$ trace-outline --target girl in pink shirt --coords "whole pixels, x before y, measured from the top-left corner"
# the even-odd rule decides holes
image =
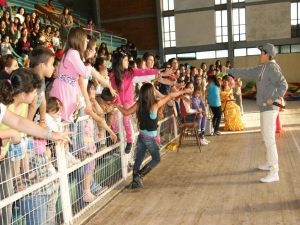
[[[117,103],[121,103],[125,109],[129,108],[133,105],[134,101],[134,88],[133,83],[139,83],[155,79],[160,72],[156,69],[138,69],[129,67],[128,56],[124,53],[117,53],[113,55],[113,59],[112,68],[113,70],[110,74],[110,79],[112,87],[118,91],[118,96],[115,102]],[[125,149],[125,153],[130,153],[132,146],[132,140],[133,142],[131,124],[130,122],[131,116],[123,116],[123,122],[124,128],[126,132],[126,138],[127,144]],[[168,71],[160,74],[167,76],[172,72]]]
[[[80,90],[78,82],[79,75],[85,78],[90,74],[94,77],[104,86],[109,88],[113,96],[116,96],[116,93],[103,76],[90,65],[85,66],[83,62],[83,58],[87,45],[88,40],[87,35],[85,30],[79,27],[74,27],[70,29],[67,42],[67,46],[65,50],[59,67],[58,76],[55,80],[53,84],[52,90],[50,92],[50,96],[58,98],[64,106],[60,116],[63,120],[72,122],[70,117],[76,109],[78,104],[78,96]],[[91,106],[89,101],[87,104],[87,112],[91,111]]]

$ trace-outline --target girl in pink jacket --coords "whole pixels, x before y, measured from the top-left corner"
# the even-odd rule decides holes
[[[111,86],[118,91],[118,96],[115,103],[121,103],[125,109],[129,108],[133,105],[134,99],[134,88],[133,84],[152,80],[158,77],[159,71],[156,69],[137,69],[129,67],[128,56],[123,53],[117,53],[113,55],[113,59],[112,68],[113,70],[110,75]],[[126,134],[126,138],[127,144],[125,149],[125,153],[130,153],[132,146],[133,139],[132,136],[132,130],[130,120],[132,116],[123,116],[123,123]],[[162,75],[169,75],[167,74],[161,74]]]

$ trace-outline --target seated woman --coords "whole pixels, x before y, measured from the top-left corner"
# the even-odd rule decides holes
[[[229,76],[225,75],[223,78],[220,95],[221,100],[222,110],[224,112],[225,122],[224,130],[228,130],[235,131],[243,130],[246,126],[243,124],[240,110],[239,106],[235,104],[233,100],[232,83],[230,80]],[[228,101],[231,100],[233,101]]]

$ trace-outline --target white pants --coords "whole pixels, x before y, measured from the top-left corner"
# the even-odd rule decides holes
[[[269,111],[265,111],[260,113],[260,117],[261,129],[262,139],[265,145],[266,149],[266,159],[269,165],[270,169],[270,171],[277,172],[279,171],[278,159],[278,155],[275,138],[276,126],[276,119],[278,114],[278,110],[271,110]]]

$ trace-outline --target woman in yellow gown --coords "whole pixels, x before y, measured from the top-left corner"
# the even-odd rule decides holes
[[[220,94],[221,104],[222,110],[224,113],[225,123],[224,130],[228,130],[235,131],[243,130],[246,126],[243,124],[241,115],[240,108],[234,101],[227,101],[229,100],[233,100],[232,84],[230,80],[229,76],[225,75],[222,80],[222,84]]]

